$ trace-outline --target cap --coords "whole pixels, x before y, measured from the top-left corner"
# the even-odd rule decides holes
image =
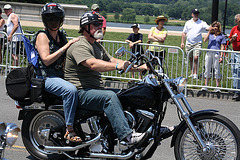
[[[4,4],[4,10],[8,10],[13,8],[12,7],[10,4],[6,4],[5,6]]]
[[[154,20],[156,24],[159,20],[163,19],[164,20],[165,20],[166,23],[168,20],[168,18],[163,15],[161,15],[159,16]]]
[[[91,10],[96,10],[98,8],[99,10],[99,5],[98,4],[94,4],[91,6]]]
[[[131,27],[131,28],[136,27],[140,29],[140,24],[133,24]]]
[[[200,13],[198,9],[193,9],[192,12],[193,14]]]

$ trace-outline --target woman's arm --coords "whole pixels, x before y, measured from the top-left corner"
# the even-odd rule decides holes
[[[48,66],[55,62],[68,48],[70,45],[79,40],[79,38],[75,38],[71,40],[66,44],[54,53],[50,54],[49,41],[49,40],[46,34],[44,33],[39,33],[36,40],[36,49],[37,49],[41,59],[46,66]]]
[[[207,42],[209,40],[210,30],[209,30],[207,35],[204,39],[204,42]]]

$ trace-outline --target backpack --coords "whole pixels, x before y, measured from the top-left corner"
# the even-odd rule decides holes
[[[6,86],[7,94],[13,99],[19,101],[23,101],[30,98],[31,81],[34,76],[34,66],[31,64],[29,64],[28,67],[16,68],[11,71],[8,75],[5,82]]]

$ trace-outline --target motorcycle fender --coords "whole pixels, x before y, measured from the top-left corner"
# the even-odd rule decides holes
[[[190,118],[193,118],[200,115],[207,114],[213,114],[220,111],[216,110],[210,109],[208,110],[201,110],[194,113],[190,115]],[[171,146],[172,148],[175,144],[175,141],[179,131],[182,126],[185,125],[186,122],[185,121],[181,121],[181,123],[177,126],[176,130],[173,135],[171,142]]]

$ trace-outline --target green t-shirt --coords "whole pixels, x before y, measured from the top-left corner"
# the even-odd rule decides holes
[[[81,62],[91,58],[102,59],[100,60],[108,61],[112,58],[103,47],[103,46],[96,42],[92,44],[85,39],[85,37],[81,36],[80,35],[80,40],[71,45],[67,51],[65,68],[65,72],[64,76],[66,80],[74,84],[78,89],[87,88],[102,88],[101,84],[102,82],[100,73],[96,71],[94,71],[82,65]]]

